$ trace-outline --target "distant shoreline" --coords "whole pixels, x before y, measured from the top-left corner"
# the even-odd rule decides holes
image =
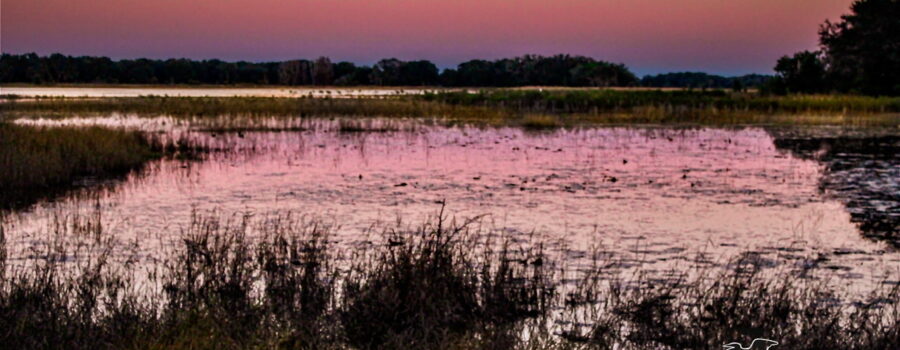
[[[0,85],[0,96],[23,98],[99,98],[157,96],[180,97],[271,97],[276,98],[309,97],[353,98],[364,97],[379,97],[413,95],[421,95],[428,92],[438,93],[443,92],[458,92],[467,91],[471,92],[504,90],[517,91],[687,91],[692,89],[673,87],[577,87],[555,86],[529,86],[504,88],[498,87],[451,87],[429,86],[296,86],[270,85],[200,85],[178,84],[174,85],[148,84],[33,84],[15,83]],[[693,89],[700,91],[726,90],[728,89]],[[746,92],[755,93],[756,89],[750,89]]]

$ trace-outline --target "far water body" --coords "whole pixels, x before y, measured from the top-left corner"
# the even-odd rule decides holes
[[[7,238],[21,255],[38,242],[55,216],[102,211],[105,232],[124,242],[138,241],[142,256],[153,257],[159,245],[151,237],[178,234],[190,221],[192,213],[247,214],[260,216],[288,212],[340,226],[332,237],[336,245],[348,248],[370,244],[379,238],[371,233],[399,227],[415,227],[436,214],[444,204],[446,215],[459,221],[479,216],[478,229],[551,242],[548,248],[572,266],[586,266],[592,251],[600,251],[619,262],[614,268],[661,273],[698,266],[725,266],[727,259],[750,254],[768,268],[812,268],[852,289],[897,283],[900,266],[896,235],[900,214],[900,160],[894,151],[900,144],[896,135],[850,131],[755,128],[597,127],[534,132],[515,128],[450,127],[426,123],[385,121],[379,132],[339,132],[340,120],[296,120],[289,131],[216,133],[168,119],[109,118],[60,120],[19,120],[23,123],[53,124],[64,123],[111,124],[186,135],[229,148],[202,161],[163,160],[153,163],[145,174],[130,176],[114,190],[97,198],[71,198],[42,203],[7,220],[18,236]]]

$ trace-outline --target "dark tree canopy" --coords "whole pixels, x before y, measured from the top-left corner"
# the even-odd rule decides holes
[[[531,85],[554,86],[633,86],[638,84],[639,80],[625,65],[606,62],[583,56],[558,55],[552,56],[524,55],[526,56],[492,61],[482,60],[473,60],[462,63],[454,70],[447,70],[442,75],[445,84],[451,86],[527,86]]]
[[[785,56],[779,60],[775,69],[779,73],[769,86],[774,92],[787,93],[811,93],[836,91],[872,95],[900,95],[900,0],[857,0],[851,6],[851,14],[842,16],[840,21],[835,23],[827,21],[819,29],[821,52],[800,52],[791,57]]]
[[[825,60],[835,88],[841,91],[856,91],[868,94],[885,95],[900,95],[900,0],[861,0],[853,3],[851,7],[852,13],[841,17],[841,21],[835,23],[827,22],[820,28],[820,40],[825,56]]]
[[[825,79],[826,73],[826,68],[819,52],[804,51],[796,54],[790,57],[786,56],[779,59],[775,68],[778,76],[774,84],[776,91],[783,93],[804,92],[811,93],[824,92],[828,90]]]

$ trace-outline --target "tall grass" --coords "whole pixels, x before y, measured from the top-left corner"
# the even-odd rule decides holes
[[[40,198],[72,188],[77,179],[88,177],[103,179],[122,176],[141,167],[148,161],[166,154],[188,154],[201,149],[186,140],[167,140],[135,131],[97,127],[39,127],[0,122],[0,210],[25,206]]]
[[[734,341],[747,343],[755,337],[771,338],[791,349],[891,349],[900,342],[900,312],[897,289],[883,291],[860,303],[847,304],[804,270],[789,274],[768,274],[750,258],[735,260],[731,269],[668,282],[645,278],[626,280],[604,277],[603,260],[578,276],[575,288],[563,283],[561,265],[542,250],[540,242],[522,244],[488,235],[476,235],[468,222],[455,223],[440,216],[412,230],[389,231],[370,245],[339,251],[331,241],[335,227],[282,214],[254,220],[247,216],[194,215],[160,265],[150,265],[144,283],[129,274],[140,267],[140,261],[114,261],[111,241],[100,232],[72,237],[53,232],[55,239],[31,260],[16,260],[0,254],[0,344],[12,344],[21,349],[438,349],[712,349]],[[0,238],[0,252],[10,243]],[[92,230],[102,230],[102,225],[85,225]]]
[[[155,156],[153,146],[141,133],[95,127],[79,128],[43,128],[0,123],[0,201],[5,208],[28,202],[35,194],[47,192],[71,184],[76,177],[87,176],[109,176],[120,175],[137,168]]]
[[[223,97],[171,97],[145,96],[143,97],[87,99],[69,98],[41,98],[29,100],[8,100],[0,105],[0,113],[20,115],[64,116],[77,115],[101,115],[116,112],[143,115],[158,116],[163,115],[177,117],[259,116],[312,117],[354,116],[403,118],[407,117],[428,118],[445,118],[464,117],[474,113],[482,116],[499,114],[500,112],[489,109],[448,105],[429,102],[410,97],[333,99],[329,98]]]
[[[736,111],[747,110],[756,112],[773,113],[833,112],[840,113],[900,113],[900,97],[877,97],[842,95],[811,95],[765,96],[748,93],[732,93],[721,90],[699,91],[691,91],[635,90],[631,91],[613,90],[525,90],[499,89],[497,90],[484,90],[477,93],[459,92],[438,92],[425,94],[422,98],[427,101],[441,102],[454,105],[502,107],[535,112],[586,113],[608,111],[623,111],[638,108],[662,108],[674,112],[692,110],[731,110]]]
[[[758,124],[899,125],[900,121],[900,98],[833,95],[762,96],[754,93],[733,93],[719,90],[705,91],[690,91],[579,89],[541,90],[495,89],[472,93],[464,91],[427,93],[421,96],[399,96],[380,98],[351,98],[347,99],[307,98],[228,97],[224,98],[156,97],[80,99],[62,98],[9,99],[0,104],[0,111],[11,116],[42,116],[101,115],[115,112],[154,116],[161,115],[196,118],[226,116],[254,117],[275,116],[291,118],[306,117],[353,117],[432,118],[455,122],[532,127],[540,124],[539,128],[587,124],[656,123],[678,123],[719,125]],[[555,115],[556,122],[547,124],[551,115]]]

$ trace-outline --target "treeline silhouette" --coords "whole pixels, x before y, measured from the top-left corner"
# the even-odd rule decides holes
[[[701,89],[708,88],[730,88],[736,90],[743,90],[747,88],[756,88],[762,86],[767,83],[773,76],[757,74],[750,74],[734,77],[728,77],[717,75],[713,75],[701,72],[677,72],[646,76],[641,79],[641,86],[652,87],[662,87],[695,88]]]
[[[31,53],[22,55],[4,54],[0,57],[0,83],[114,83],[137,84],[260,84],[283,85],[321,85],[440,86],[496,86],[501,87],[535,85],[570,86],[636,86],[641,82],[625,65],[606,62],[587,57],[564,55],[546,56],[528,55],[509,59],[489,60],[473,60],[460,64],[457,68],[440,71],[434,63],[425,60],[405,61],[392,58],[382,60],[371,66],[357,65],[350,62],[333,62],[326,57],[310,60],[294,60],[278,62],[227,62],[215,59],[211,60],[171,59],[164,60],[142,59],[113,60],[107,57],[71,56],[56,53],[45,57]]]
[[[830,92],[857,93],[869,95],[900,95],[900,19],[900,0],[857,0],[851,6],[851,14],[842,16],[838,23],[827,21],[819,27],[820,50],[799,52],[791,56],[785,56],[778,60],[775,70],[778,74],[766,87],[769,91],[780,94],[795,93],[823,93]]]

